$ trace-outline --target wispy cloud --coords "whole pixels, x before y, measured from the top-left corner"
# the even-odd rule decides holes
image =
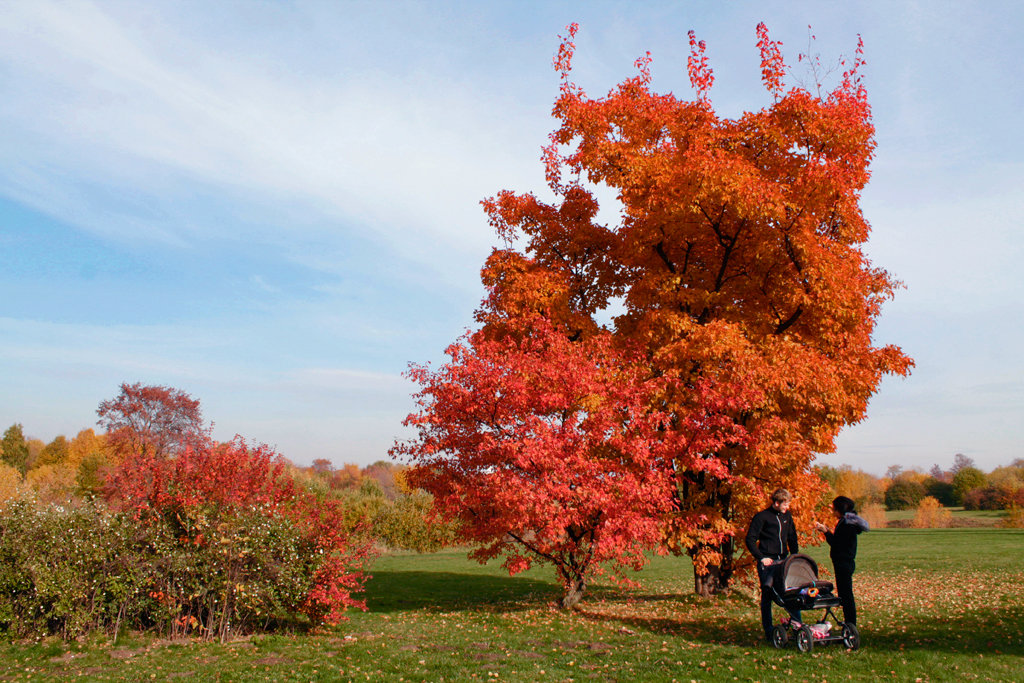
[[[122,21],[104,4],[6,3],[0,11],[0,56],[13,76],[3,112],[6,129],[0,191],[69,222],[120,239],[152,239],[189,244],[220,229],[175,210],[195,193],[192,187],[213,188],[276,214],[255,238],[277,241],[290,234],[284,206],[306,215],[304,230],[317,221],[368,234],[408,260],[443,263],[458,255],[479,257],[493,240],[477,202],[496,190],[496,177],[518,180],[538,174],[532,155],[522,156],[522,144],[539,145],[538,139],[519,140],[508,102],[484,102],[467,82],[447,81],[438,75],[380,71],[329,78],[303,75],[302,67],[270,74],[228,52],[190,41],[189,35]],[[90,201],[90,193],[121,194],[111,203]],[[144,225],[138,220],[139,206],[149,204]]]

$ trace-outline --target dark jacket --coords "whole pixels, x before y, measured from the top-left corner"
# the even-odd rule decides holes
[[[825,538],[830,547],[830,555],[836,572],[852,573],[855,568],[855,559],[857,551],[857,536],[863,531],[869,530],[869,525],[867,521],[852,512],[848,512],[838,522],[834,532],[825,532]]]
[[[773,559],[781,559],[790,554],[799,552],[796,530],[792,517],[788,511],[784,513],[776,511],[772,506],[754,515],[745,539],[746,546],[757,561],[765,557],[769,557]]]

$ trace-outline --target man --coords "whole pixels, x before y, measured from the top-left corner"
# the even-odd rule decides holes
[[[789,554],[799,552],[797,536],[794,523],[789,510],[791,495],[786,489],[780,488],[773,492],[770,506],[753,516],[746,537],[746,546],[756,560],[761,592],[761,621],[767,640],[772,643],[772,592],[773,566],[782,562]],[[800,621],[800,611],[790,612],[793,619]]]

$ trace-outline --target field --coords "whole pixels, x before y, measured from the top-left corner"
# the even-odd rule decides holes
[[[496,565],[483,566],[467,561],[463,552],[386,555],[375,562],[367,593],[369,611],[352,613],[350,621],[329,633],[258,636],[229,643],[169,642],[142,635],[121,636],[117,642],[0,644],[0,681],[51,680],[263,680],[286,681],[343,680],[431,681],[450,680],[583,681],[835,681],[880,679],[906,681],[1020,681],[1024,676],[1024,530],[978,529],[885,529],[862,536],[855,586],[858,594],[863,647],[850,653],[838,645],[818,646],[811,654],[799,654],[792,646],[780,652],[760,642],[757,608],[751,593],[739,591],[720,599],[702,600],[692,596],[692,571],[686,558],[656,557],[640,575],[637,590],[623,590],[607,582],[593,585],[579,612],[564,613],[551,608],[559,591],[547,569],[536,569],[510,578]],[[807,550],[828,568],[827,548],[818,546]]]

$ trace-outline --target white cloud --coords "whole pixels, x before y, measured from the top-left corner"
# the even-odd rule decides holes
[[[540,176],[535,154],[522,155],[523,145],[539,146],[539,138],[524,138],[511,101],[483,101],[472,83],[448,81],[443,74],[371,72],[334,79],[303,75],[300,65],[285,75],[264,73],[238,57],[189,40],[189,36],[121,22],[107,6],[39,3],[4,4],[0,56],[14,75],[14,92],[3,107],[6,135],[0,190],[61,219],[121,239],[145,238],[191,242],[219,226],[198,223],[174,207],[191,196],[193,184],[269,209],[280,202],[371,235],[407,259],[427,263],[469,257],[477,263],[493,240],[477,202],[504,184]],[[120,216],[90,205],[90,192],[119,191]],[[262,239],[277,240],[290,226],[276,221]],[[139,206],[151,203],[158,207],[143,225],[136,217]],[[69,186],[80,195],[64,201]]]

